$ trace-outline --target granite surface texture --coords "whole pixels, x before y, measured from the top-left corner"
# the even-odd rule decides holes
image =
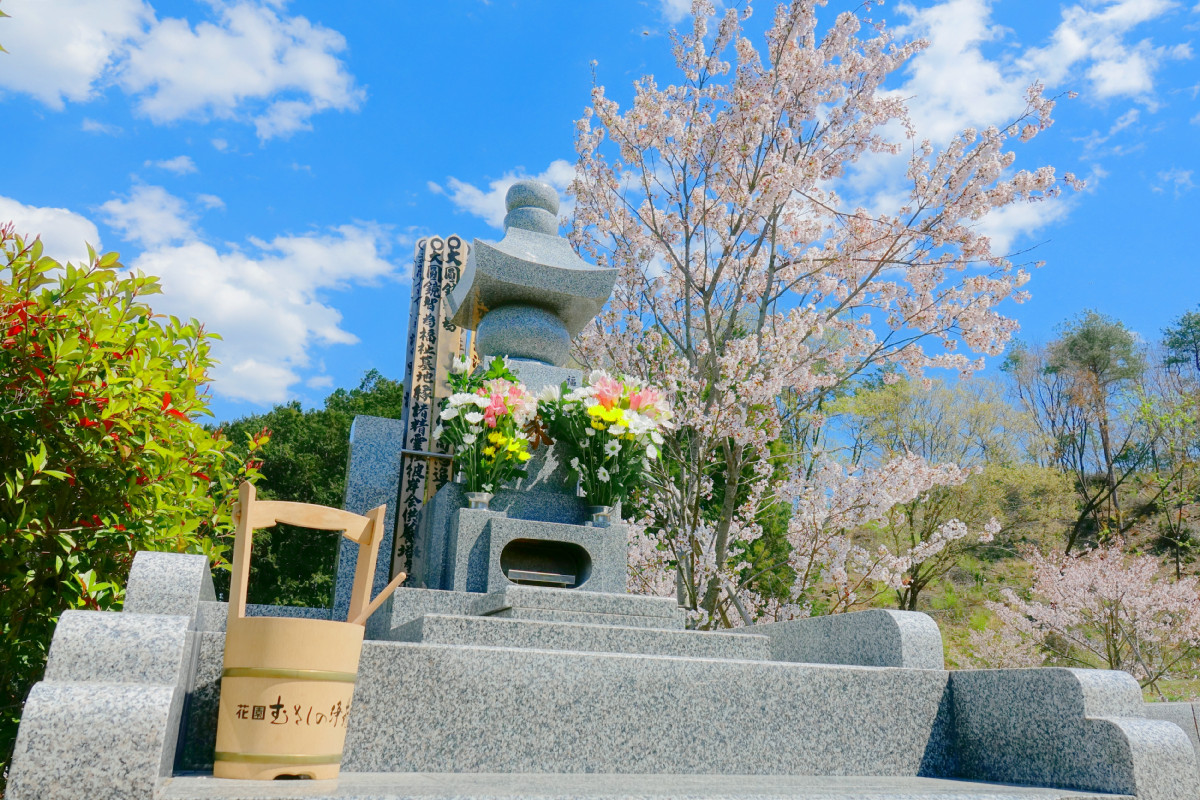
[[[620,525],[598,528],[497,516],[490,519],[489,524],[486,590],[495,591],[515,584],[504,574],[501,554],[509,544],[517,540],[544,542],[563,542],[577,546],[587,553],[590,561],[590,568],[586,577],[575,584],[570,589],[609,593],[623,592],[627,589],[628,564],[627,527]]]
[[[223,664],[225,637],[224,632],[205,631],[197,633],[197,662],[187,696],[182,722],[177,762],[179,768],[185,770],[211,770],[213,765],[220,694],[220,683]]]
[[[1163,721],[1145,719],[1140,687],[1132,677],[1122,672],[1045,668],[1041,669],[957,671],[951,674],[959,774],[976,779],[1061,786],[1114,793],[1134,794],[1145,800],[1195,797],[1200,793],[1195,754],[1188,736],[1177,725]]]
[[[551,365],[566,364],[571,344],[571,335],[563,321],[553,312],[529,305],[509,305],[490,310],[478,323],[474,343],[478,352],[486,356],[501,355],[537,361]]]
[[[479,599],[476,613],[484,613],[510,607],[534,608],[609,614],[638,615],[669,618],[672,622],[684,620],[684,613],[674,598],[595,591],[581,591],[529,586],[509,586],[501,591],[488,594],[488,599]]]
[[[779,663],[381,642],[365,643],[343,765],[346,771],[582,772],[855,775],[953,775],[949,748],[952,735],[947,673],[939,671],[817,666]],[[729,746],[734,731],[739,745]]]
[[[449,614],[453,615],[476,614],[476,605],[480,599],[480,595],[444,590],[420,589],[400,587],[384,605],[388,612],[390,620],[389,630],[397,628],[425,614]]]
[[[179,615],[124,614],[96,611],[67,610],[61,616],[49,651],[44,680],[58,682],[81,682],[174,685],[190,671],[193,660],[193,638],[187,617]]]
[[[667,618],[641,615],[612,614],[589,612],[566,611],[554,609],[512,607],[493,612],[490,616],[513,619],[573,623],[598,624],[657,629],[683,629],[684,625],[681,617],[678,621]]]
[[[196,612],[196,602],[216,600],[208,559],[201,555],[141,551],[136,553],[130,572],[123,609],[125,613],[143,614],[191,615]]]
[[[538,308],[554,315],[559,323],[551,338],[571,340],[598,313],[611,294],[618,271],[612,268],[600,268],[582,261],[567,240],[557,235],[556,217],[559,205],[557,193],[545,183],[527,180],[515,183],[506,194],[505,236],[499,243],[474,239],[466,268],[449,297],[452,324],[486,333],[475,346],[480,355],[524,355],[561,367],[566,360],[566,350],[550,352],[536,347],[529,353],[521,351],[531,332],[518,326],[495,326],[495,331],[487,331],[486,317],[494,311],[514,307]]]
[[[33,687],[24,708],[11,765],[7,797],[11,800],[150,800],[160,779],[169,774],[175,759],[187,691],[193,680],[200,637],[195,631],[200,604],[215,601],[207,560],[203,556],[139,552],[134,557],[124,613],[73,611],[63,613],[51,643],[45,679]]]
[[[63,682],[40,682],[34,686],[26,703],[15,749],[6,798],[17,800],[152,800],[160,778],[170,774],[184,693],[173,686]]]
[[[901,667],[919,669],[942,669],[944,665],[941,635],[934,620],[924,613],[875,609],[863,611],[751,626],[739,631],[770,636],[773,660],[811,663]]]
[[[406,798],[428,798],[432,800],[678,800],[948,800],[1128,800],[1124,796],[1065,790],[928,778],[833,777],[740,775],[699,775],[527,774],[345,773],[335,782],[223,781],[207,777],[183,777],[170,780],[163,787],[163,800],[395,800]]]
[[[390,581],[403,443],[403,427],[399,420],[363,415],[355,416],[350,435],[350,452],[347,470],[347,480],[343,508],[360,515],[386,503],[387,509],[384,523],[384,535],[378,550],[379,554],[370,596],[375,597]],[[332,619],[345,619],[348,614],[359,546],[342,536],[339,540],[332,608]]]
[[[540,649],[587,652],[602,652],[726,659],[770,660],[769,641],[764,637],[740,635],[731,633],[652,629],[595,624],[561,623],[488,617],[429,614],[392,631],[392,640],[441,644]]]
[[[1200,722],[1197,718],[1196,704],[1187,702],[1153,702],[1144,704],[1143,715],[1147,718],[1171,722],[1179,726],[1188,736],[1197,755],[1198,765],[1200,767]]]

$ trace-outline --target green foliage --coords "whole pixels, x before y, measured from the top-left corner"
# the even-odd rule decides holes
[[[1163,346],[1166,351],[1165,366],[1181,369],[1191,370],[1194,377],[1200,378],[1200,312],[1185,312],[1175,323],[1164,330]]]
[[[1138,377],[1145,368],[1145,362],[1137,347],[1133,334],[1119,321],[1090,309],[1061,328],[1059,338],[1051,344],[1049,366],[1052,371],[1066,371],[1085,376],[1087,384],[1096,392],[1103,392],[1116,383]]]
[[[268,413],[244,417],[223,426],[227,438],[243,443],[259,431],[270,430],[270,442],[260,451],[262,480],[258,487],[258,497],[341,507],[344,497],[351,425],[356,414],[400,419],[403,402],[403,386],[371,369],[354,390],[338,389],[325,399],[323,409],[303,410],[298,401],[276,406]],[[334,576],[334,566],[338,537],[283,525],[255,532],[248,600],[253,603],[317,607],[330,605]],[[217,592],[223,598],[228,589],[228,573],[216,575]],[[234,452],[248,455],[239,444]]]
[[[117,253],[91,254],[87,266],[62,265],[43,255],[40,241],[23,240],[7,228],[0,230],[0,494],[0,747],[6,760],[25,695],[42,670],[55,622],[65,608],[118,609],[134,553],[140,549],[203,553],[217,566],[225,562],[230,508],[239,480],[257,477],[230,452],[229,441],[192,420],[208,412],[203,387],[211,364],[208,335],[197,322],[156,316],[144,298],[160,291],[155,278],[123,272]]]

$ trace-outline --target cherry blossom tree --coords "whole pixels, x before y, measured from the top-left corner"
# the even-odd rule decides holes
[[[893,503],[963,477],[961,470],[905,456],[871,471],[846,472],[815,449],[772,458],[769,445],[799,417],[820,428],[822,406],[840,387],[885,364],[919,380],[927,368],[949,368],[967,376],[982,366],[982,356],[999,354],[1017,326],[997,309],[1006,300],[1022,301],[1029,272],[994,250],[978,225],[993,209],[1054,196],[1062,184],[1052,167],[1015,171],[1011,142],[1029,140],[1050,126],[1053,103],[1037,84],[1029,88],[1025,111],[1007,126],[965,130],[942,148],[918,137],[908,120],[903,99],[884,84],[924,43],[896,43],[884,27],[847,11],[821,28],[815,1],[778,5],[760,48],[744,30],[751,4],[716,15],[711,1],[695,0],[691,32],[673,37],[678,81],[662,87],[651,75],[636,82],[631,107],[622,110],[598,83],[577,130],[578,164],[572,239],[594,262],[620,270],[610,305],[577,342],[576,358],[588,365],[612,368],[667,388],[674,399],[677,423],[644,501],[647,543],[638,547],[675,571],[675,589],[706,625],[744,624],[764,615],[807,613],[815,586],[831,590],[830,609],[843,609],[895,581],[900,566],[965,533],[957,524],[911,553],[859,552],[852,529],[876,519]],[[780,503],[790,508],[788,574],[796,577],[788,598],[766,598],[751,578],[769,567],[742,559],[762,531],[763,515]],[[857,166],[903,164],[903,197],[887,208],[844,200],[845,180]]]
[[[1003,590],[1003,603],[988,603],[1001,622],[1001,628],[971,636],[977,658],[993,658],[992,666],[1027,665],[1034,645],[1057,663],[1129,671],[1145,687],[1156,690],[1159,680],[1190,664],[1200,652],[1200,580],[1194,577],[1172,580],[1163,574],[1163,564],[1152,556],[1127,556],[1118,545],[1069,556],[1046,557],[1034,551],[1026,555],[1033,568],[1032,599],[1026,600],[1010,589]]]

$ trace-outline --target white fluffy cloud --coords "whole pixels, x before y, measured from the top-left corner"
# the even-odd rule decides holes
[[[192,221],[183,200],[168,193],[163,187],[138,185],[133,188],[128,198],[113,198],[99,207],[105,222],[121,233],[126,240],[138,243],[144,247],[152,247],[193,238]]]
[[[10,52],[9,63],[0,73],[0,88],[30,94],[51,108],[61,109],[66,101],[81,102],[90,99],[95,93],[98,79],[124,57],[131,42],[141,35],[154,20],[153,10],[144,0],[111,0],[101,3],[90,0],[7,0],[2,8],[12,17],[3,21],[3,45]]]
[[[12,222],[18,234],[31,236],[40,235],[46,255],[62,263],[69,261],[76,263],[87,262],[86,244],[90,244],[98,251],[102,248],[97,226],[83,216],[64,208],[30,206],[8,197],[0,197],[0,225]]]
[[[326,292],[395,277],[398,270],[387,260],[389,241],[386,231],[372,225],[354,224],[306,235],[277,237],[269,241],[252,240],[248,248],[221,249],[197,240],[163,245],[147,250],[129,265],[162,278],[163,294],[153,299],[156,310],[182,317],[195,317],[223,337],[213,348],[221,364],[214,372],[214,388],[221,395],[262,404],[287,400],[292,386],[304,379],[300,372],[311,365],[310,352],[317,346],[357,344],[358,338],[342,327],[342,314],[321,296]],[[308,378],[321,383],[320,375]]]
[[[183,175],[196,172],[197,168],[193,160],[189,156],[181,155],[169,159],[157,160],[148,160],[144,162],[144,166],[158,168],[179,175]]]
[[[437,194],[446,194],[457,208],[479,217],[495,228],[502,228],[506,212],[504,198],[510,186],[518,180],[532,177],[547,183],[559,191],[563,206],[560,210],[560,215],[569,215],[570,205],[566,198],[561,196],[574,177],[574,166],[565,160],[559,159],[550,163],[546,170],[536,175],[529,175],[522,166],[506,173],[500,178],[490,181],[484,189],[453,177],[448,178],[445,189],[436,183],[428,183],[428,189]]]
[[[897,8],[908,20],[898,31],[902,36],[926,38],[930,46],[910,62],[898,93],[911,99],[909,103],[919,134],[943,143],[964,127],[1006,123],[1024,107],[1024,89],[1037,79],[1053,90],[1078,89],[1087,100],[1131,98],[1153,106],[1154,76],[1165,60],[1191,57],[1188,44],[1158,46],[1148,39],[1132,40],[1137,26],[1169,13],[1177,4],[1171,0],[1090,0],[1063,8],[1061,20],[1041,46],[988,55],[987,45],[1002,42],[1012,33],[992,20],[993,0],[945,0],[919,9],[905,2]]]
[[[691,0],[659,0],[661,14],[666,21],[671,24],[678,24],[691,14]]]
[[[0,71],[0,87],[32,95],[50,107],[60,109],[66,101],[83,102],[113,83],[134,97],[135,107],[154,122],[215,118],[242,120],[253,123],[260,138],[265,140],[309,128],[312,115],[328,110],[354,110],[360,106],[365,94],[338,56],[346,47],[342,34],[301,17],[286,14],[276,0],[210,0],[214,20],[194,23],[178,18],[159,19],[145,0],[9,0],[4,8],[13,18],[5,22],[3,42],[23,68]]]

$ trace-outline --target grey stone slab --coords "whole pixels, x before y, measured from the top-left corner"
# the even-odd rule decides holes
[[[940,671],[818,666],[760,662],[399,643],[367,642],[364,647],[343,765],[347,771],[526,772],[659,772],[736,774],[951,775],[948,674]]]
[[[337,782],[224,781],[206,776],[173,778],[163,786],[162,800],[394,800],[402,798],[427,798],[441,800],[631,800],[638,797],[644,800],[828,800],[1124,800],[1124,796],[1044,788],[928,778],[898,777],[833,777],[741,775],[620,774],[370,773],[343,773]]]
[[[178,763],[180,770],[211,770],[213,765],[220,694],[220,683],[223,664],[225,637],[223,632],[205,631],[196,634],[198,642],[196,668],[187,695],[180,736]]]
[[[685,613],[674,598],[594,591],[568,590],[529,586],[509,586],[502,591],[491,594],[488,601],[480,601],[480,613],[484,613],[484,602],[496,609],[508,607],[536,608],[597,613],[664,617],[674,621],[683,621]]]
[[[403,587],[396,591],[390,601],[390,626],[393,630],[426,614],[447,614],[456,615],[475,614],[480,595],[446,590],[418,589]]]
[[[175,615],[127,614],[96,611],[67,610],[60,616],[49,651],[44,681],[86,681],[108,683],[155,684],[173,686],[190,670],[193,655],[188,616]]]
[[[384,535],[379,547],[379,555],[372,587],[372,598],[390,581],[396,521],[403,440],[403,426],[399,420],[358,414],[352,423],[344,509],[361,515],[385,503],[387,510],[384,522]],[[358,546],[344,537],[340,537],[337,557],[332,611],[334,619],[345,619],[349,610],[350,596],[357,562]]]
[[[515,585],[504,573],[502,555],[507,547],[518,540],[544,542],[567,543],[585,551],[590,560],[590,570],[585,579],[576,583],[572,589],[584,589],[590,592],[618,593],[626,591],[628,576],[627,526],[615,525],[605,528],[598,528],[495,516],[489,521],[490,534],[488,538],[489,550],[487,589],[491,591]]]
[[[1200,763],[1200,722],[1197,718],[1196,709],[1196,704],[1188,702],[1152,702],[1144,704],[1143,711],[1145,718],[1168,721],[1178,725],[1188,736]]]
[[[168,774],[173,760],[184,692],[172,686],[62,682],[40,682],[34,686],[26,702],[14,752],[6,798],[17,800],[152,800],[160,778]]]
[[[203,555],[142,551],[135,554],[126,588],[126,594],[123,611],[132,614],[157,614],[195,616],[197,602],[216,600],[208,559]]]
[[[606,614],[600,613],[565,611],[552,609],[522,608],[503,608],[489,615],[504,618],[528,620],[609,625],[655,629],[675,630],[684,628],[682,620],[677,621],[666,618],[639,615]]]
[[[772,659],[782,661],[869,666],[887,666],[923,669],[942,669],[944,665],[942,639],[936,624],[931,617],[923,613],[876,609],[857,612],[758,625],[738,630],[769,636],[772,643]]]
[[[255,604],[248,604],[246,611],[247,617],[259,617],[268,616],[330,620],[331,611],[327,608],[281,606]],[[199,604],[196,621],[196,629],[204,631],[225,631],[227,623],[228,603],[220,601],[204,602]]]
[[[769,642],[765,637],[743,636],[731,633],[652,629],[591,624],[563,623],[498,618],[430,614],[414,620],[393,631],[392,640],[441,644],[658,655],[703,658],[769,660]]]
[[[968,778],[1073,787],[1086,790],[1133,794],[1149,800],[1195,798],[1200,791],[1195,754],[1188,736],[1174,723],[1145,719],[1140,687],[1128,674],[1120,672],[1045,668],[1022,670],[976,670],[951,673],[960,775]]]

